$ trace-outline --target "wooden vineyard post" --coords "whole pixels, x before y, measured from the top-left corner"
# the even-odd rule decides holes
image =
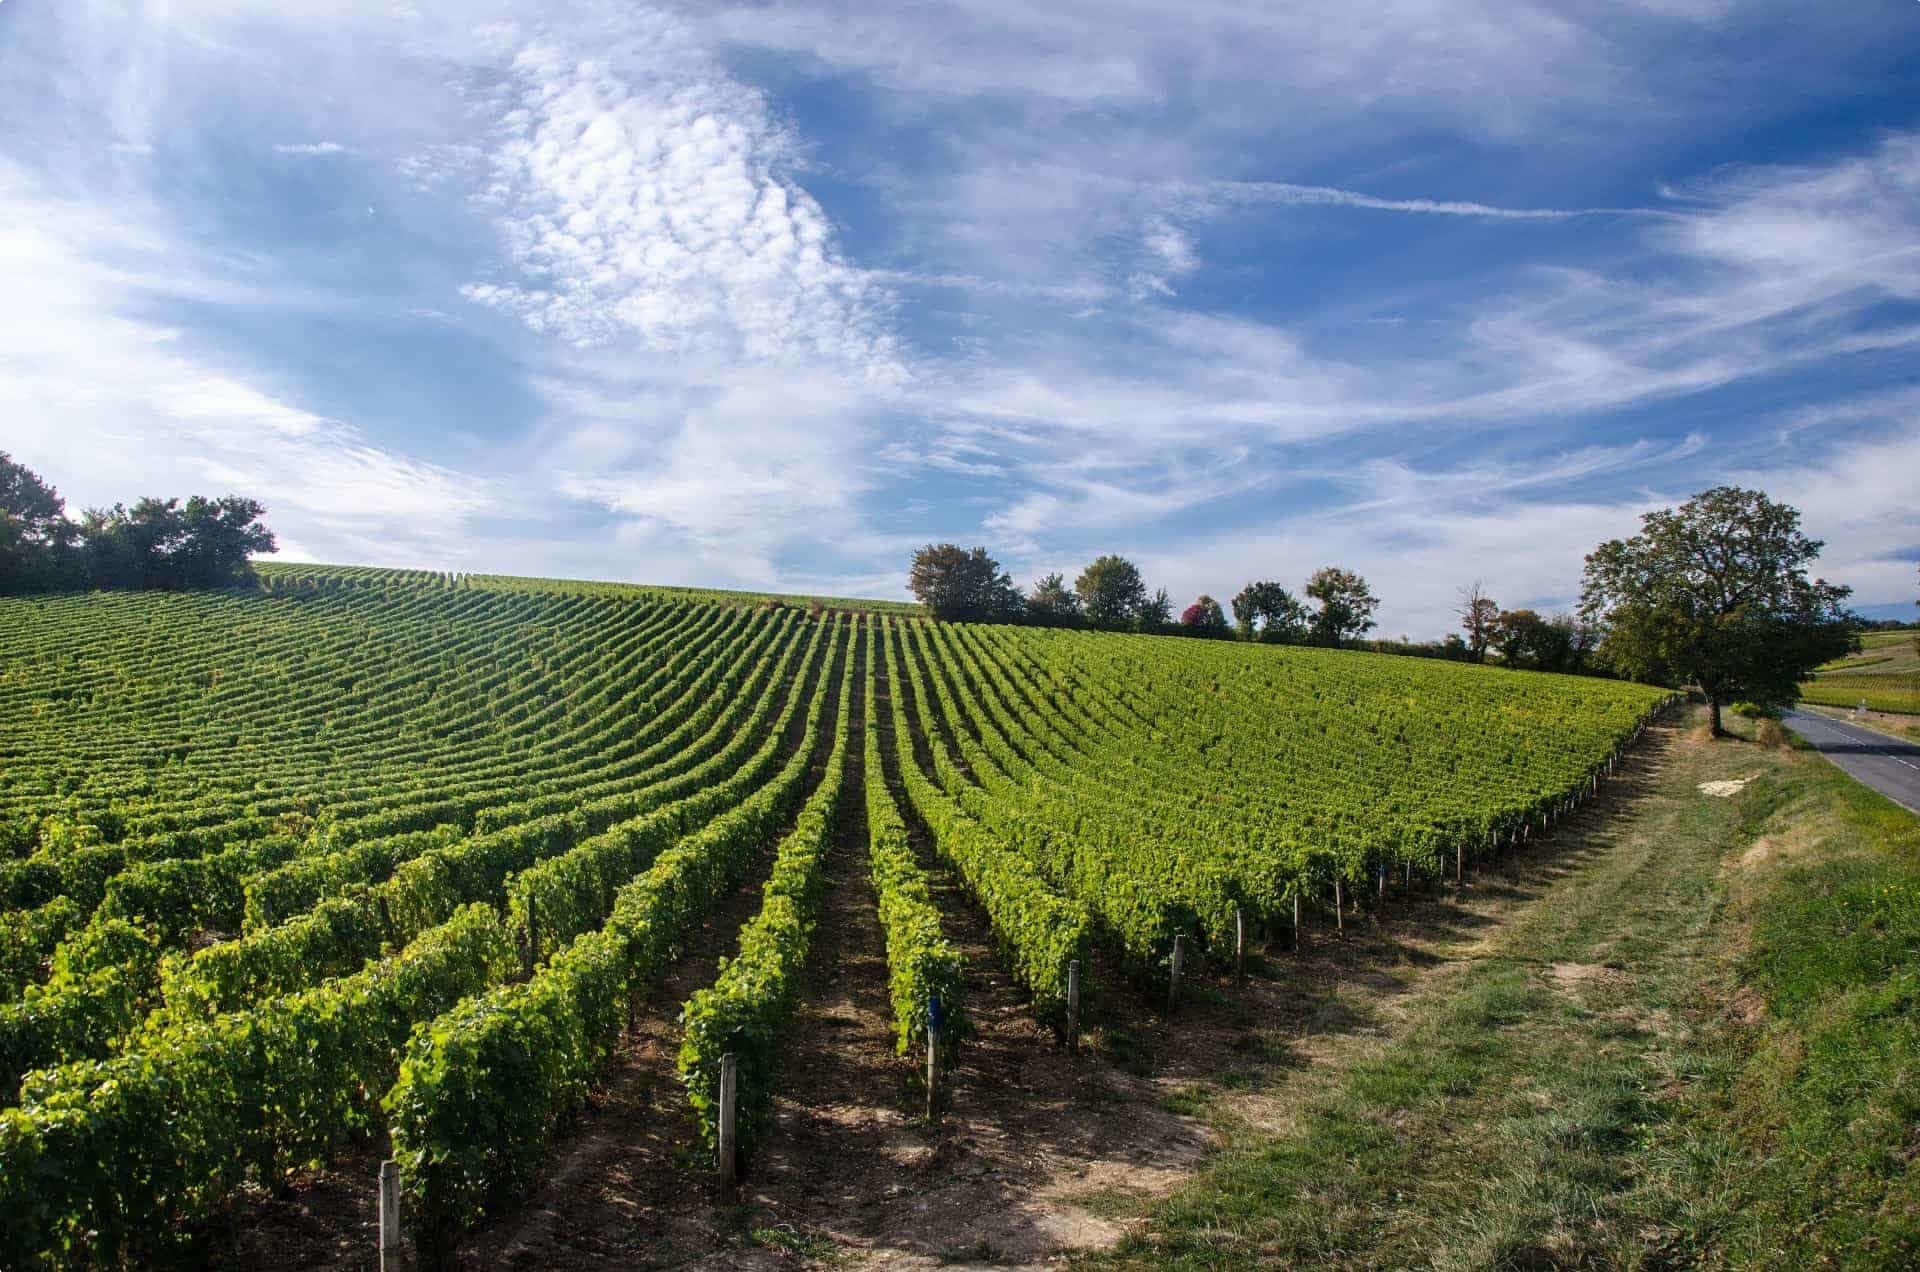
[[[1245,929],[1243,909],[1237,904],[1234,910],[1235,944],[1234,949],[1236,983],[1244,983],[1245,943]]]
[[[537,960],[538,932],[536,902],[533,895],[529,894],[527,904],[527,936],[524,969],[525,978],[530,980],[534,973],[535,964]]]
[[[1297,889],[1293,898],[1293,950],[1297,954],[1303,950],[1303,899],[1301,894]]]
[[[718,1131],[718,1172],[722,1188],[732,1188],[737,1181],[737,1056],[732,1052],[722,1055],[719,1098]]]
[[[1170,983],[1168,1005],[1168,1011],[1171,1015],[1178,1006],[1181,979],[1185,960],[1187,938],[1184,934],[1175,936],[1171,960]]]
[[[1068,962],[1066,1033],[1069,1053],[1077,1053],[1080,1028],[1081,990],[1081,965],[1078,959]]]
[[[937,995],[929,997],[927,1012],[927,1031],[926,1106],[928,1125],[937,1125],[939,1118],[939,1050],[943,1027],[943,1016]]]
[[[1456,883],[1464,884],[1464,839],[1456,842]]]
[[[398,1272],[400,1264],[399,1175],[397,1161],[387,1160],[381,1163],[378,1176],[378,1219],[379,1265],[381,1272]]]
[[[1334,881],[1336,909],[1336,930],[1344,932],[1344,910],[1345,904],[1344,881],[1337,875]]]

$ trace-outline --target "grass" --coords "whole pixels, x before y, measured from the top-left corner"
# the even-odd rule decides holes
[[[1229,1127],[1229,1145],[1193,1183],[1150,1209],[1146,1231],[1088,1263],[1126,1267],[1338,1266],[1343,1268],[1601,1266],[1912,1266],[1920,1256],[1920,1136],[1920,822],[1807,753],[1687,737],[1619,816],[1574,830],[1568,850],[1578,861],[1516,922],[1483,945],[1464,947],[1454,972],[1380,1052],[1327,1082],[1282,1137]],[[1759,775],[1732,800],[1699,795],[1699,782]]]
[[[784,1252],[815,1263],[831,1265],[844,1262],[849,1254],[826,1236],[798,1229],[789,1224],[753,1228],[748,1236],[755,1245]]]

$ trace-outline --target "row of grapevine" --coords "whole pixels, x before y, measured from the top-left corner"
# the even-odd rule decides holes
[[[814,940],[827,854],[860,817],[888,979],[892,1041],[902,1054],[925,1046],[930,1001],[942,1005],[948,1047],[968,1033],[967,975],[936,873],[970,893],[1037,1017],[1059,1023],[1074,960],[1146,973],[1162,966],[1177,935],[1206,947],[1230,935],[1236,915],[1270,921],[1391,872],[1435,876],[1461,857],[1539,828],[1595,785],[1664,696],[1637,686],[1326,651],[921,621],[906,606],[856,615],[739,595],[367,568],[269,567],[257,592],[0,600],[0,630],[0,1093],[0,1266],[141,1259],[173,1233],[219,1213],[245,1183],[281,1179],[368,1137],[391,1135],[419,1236],[434,1247],[522,1193],[649,992],[727,897],[759,898],[717,975],[685,1005],[680,1063],[696,1125],[710,1137],[719,1057],[737,1057],[743,1139],[760,1137]]]
[[[26,1078],[20,1106],[0,1121],[0,1174],[14,1180],[55,1173],[64,1181],[30,1213],[53,1219],[21,1229],[11,1252],[111,1254],[136,1229],[102,1219],[107,1212],[206,1214],[246,1176],[270,1177],[378,1124],[380,1113],[368,1096],[393,1084],[395,1056],[409,1032],[521,964],[529,932],[517,932],[486,906],[460,909],[389,957],[313,988],[203,1020],[183,1011],[157,1020],[118,1058],[72,1063]],[[641,821],[663,830],[688,832],[648,871],[684,884],[747,826],[761,830],[779,811],[805,766],[809,748],[801,746],[774,783],[774,795],[752,790],[766,764],[750,764],[730,779],[695,782],[697,793]],[[797,681],[786,711],[775,717],[776,696],[742,695],[771,726],[748,731],[765,737],[762,760],[782,744],[783,725],[803,698]],[[201,1150],[181,1151],[181,1128],[220,1127]],[[807,732],[817,732],[822,692],[815,692]],[[627,888],[613,904],[616,920],[632,898]],[[719,818],[696,831],[694,809]],[[215,1164],[210,1145],[224,1141],[227,1160]],[[691,896],[684,888],[669,898],[686,904]]]
[[[429,1246],[439,1246],[495,1205],[525,1190],[544,1159],[545,1146],[558,1120],[582,1101],[589,1078],[602,1066],[641,989],[664,970],[695,923],[742,877],[804,792],[811,754],[822,741],[819,726],[828,697],[824,685],[810,708],[802,744],[773,782],[661,856],[617,894],[604,924],[564,945],[531,979],[472,998],[415,1035],[384,1106],[411,1206]],[[836,623],[835,654],[844,657],[845,625]]]
[[[823,865],[843,796],[851,710],[861,643],[856,641],[853,654],[844,663],[830,753],[823,774],[792,829],[777,848],[758,912],[740,931],[736,956],[722,960],[714,983],[690,997],[680,1014],[685,1036],[676,1062],[705,1139],[717,1144],[718,1093],[722,1056],[734,1053],[738,1062],[738,1130],[744,1147],[757,1138],[771,1101],[782,1026],[792,1007],[810,947],[823,880]]]
[[[518,925],[525,929],[525,899],[564,870],[578,877],[590,862],[627,857],[670,827],[673,819],[661,818],[654,838],[612,831],[676,800],[696,811],[725,787],[715,779],[734,769],[757,742],[755,732],[736,727],[776,668],[765,654],[747,693],[709,698],[704,736],[665,754],[639,790],[586,803],[569,811],[507,820],[503,828],[429,848],[401,863],[387,881],[370,888],[350,888],[324,901],[314,912],[169,960],[158,969],[158,997],[167,1009],[190,1014],[237,1009],[254,996],[293,991],[326,976],[350,973],[387,945],[401,944],[470,900],[496,900],[509,873],[526,870],[513,884]],[[0,1079],[11,1090],[24,1070],[57,1060],[107,1054],[139,1016],[137,1009],[153,986],[154,966],[129,962],[31,987],[19,1002],[0,1007]],[[567,921],[568,910],[549,896],[546,931]],[[788,663],[801,652],[797,645],[785,655]]]

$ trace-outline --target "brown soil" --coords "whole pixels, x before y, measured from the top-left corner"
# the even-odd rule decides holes
[[[1646,786],[1648,758],[1681,741],[1676,726],[1660,725],[1612,784],[1553,833],[1456,885],[1399,887],[1348,912],[1338,933],[1331,913],[1309,913],[1305,951],[1293,953],[1286,929],[1253,943],[1242,983],[1225,966],[1194,969],[1179,1013],[1095,965],[1089,983],[1101,991],[1078,1055],[1036,1024],[995,954],[985,917],[953,879],[935,871],[948,935],[969,958],[968,1008],[977,1032],[962,1049],[938,1126],[924,1123],[923,1057],[894,1055],[884,953],[867,868],[859,764],[851,764],[806,991],[792,1026],[773,1128],[736,1195],[722,1196],[696,1139],[674,1068],[677,1004],[707,980],[758,896],[745,888],[680,963],[571,1134],[562,1138],[546,1185],[462,1246],[463,1266],[716,1268],[1029,1266],[1116,1242],[1140,1198],[1165,1194],[1189,1176],[1225,1136],[1284,1130],[1309,1095],[1382,1046],[1411,1008],[1485,950],[1492,935],[1593,851],[1584,832]],[[370,1266],[371,1231],[340,1207],[319,1211],[300,1241],[277,1242],[273,1262],[285,1268]],[[1566,965],[1547,972],[1568,989],[1619,972]],[[925,862],[935,864],[921,827],[912,825]],[[882,752],[892,755],[883,699]],[[371,1184],[371,1161],[354,1169]]]

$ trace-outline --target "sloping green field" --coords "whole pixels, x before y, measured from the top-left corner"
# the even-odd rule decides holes
[[[1861,652],[1822,666],[1801,688],[1804,701],[1815,704],[1850,708],[1862,706],[1875,711],[1920,713],[1920,636],[1920,629],[1864,633]]]
[[[920,1037],[928,994],[940,995],[954,1036],[967,1027],[954,954],[926,878],[935,865],[965,881],[1038,1016],[1059,1023],[1070,962],[1095,956],[1133,976],[1154,974],[1183,934],[1200,950],[1229,941],[1236,919],[1284,921],[1295,898],[1427,876],[1537,826],[1594,785],[1666,694],[1635,685],[1341,652],[1004,627],[936,625],[895,613],[812,610],[726,594],[323,567],[268,567],[259,592],[70,596],[0,601],[0,1076],[8,1109],[0,1113],[0,1265],[131,1257],[186,1239],[245,1188],[390,1134],[423,1239],[439,1240],[515,1202],[626,1020],[630,1005],[718,904],[748,888],[764,897],[720,979],[689,1004],[683,1066],[695,1115],[710,1127],[714,1067],[723,1049],[742,1053],[743,1135],[754,1134],[806,945],[826,836],[860,802],[901,1048]]]

